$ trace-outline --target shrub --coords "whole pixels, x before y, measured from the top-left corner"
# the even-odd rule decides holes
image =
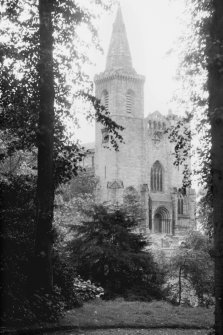
[[[0,180],[0,188],[1,192],[0,197],[1,209],[0,213],[1,223],[0,239],[1,247],[0,274],[2,279],[0,288],[1,298],[1,321],[9,324],[18,323],[23,324],[43,320],[53,321],[61,315],[65,306],[66,297],[61,292],[60,286],[56,284],[53,291],[49,296],[40,291],[33,294],[32,289],[32,284],[30,281],[30,275],[33,268],[34,244],[34,240],[35,226],[34,222],[35,218],[35,187],[36,179],[32,176],[20,175]]]
[[[60,256],[58,252],[54,259],[54,283],[59,287],[61,294],[62,300],[63,298],[65,308],[69,309],[83,306],[83,302],[90,300],[103,295],[103,289],[93,284],[89,281],[85,281],[78,276],[74,268],[75,267],[70,266],[66,260],[64,256]]]
[[[35,321],[47,321],[52,322],[58,320],[58,318],[62,316],[64,312],[64,303],[63,298],[61,295],[61,291],[58,287],[54,286],[53,292],[49,294],[42,291],[35,292],[30,298],[30,308],[34,314],[35,316],[34,322]]]
[[[34,219],[35,215],[34,200],[35,193],[34,189],[35,183],[35,177],[21,176],[16,176],[4,180],[0,179],[0,186],[1,192],[0,197],[1,209],[0,213],[1,219],[1,230],[0,234],[1,252],[1,264],[0,268],[2,281],[0,286],[2,307],[2,319],[6,321],[21,321],[25,319],[29,320],[33,319],[34,315],[30,310],[28,286],[27,283],[30,270],[31,259],[33,254],[34,244]]]
[[[150,252],[142,251],[148,243],[141,234],[137,234],[134,230],[138,224],[134,217],[127,212],[125,208],[112,208],[100,205],[100,206],[95,205],[88,213],[88,219],[81,225],[76,227],[78,236],[70,242],[68,246],[71,253],[71,261],[73,266],[76,267],[78,273],[85,279],[89,279],[103,287],[105,291],[104,297],[109,299],[119,296],[128,296],[131,290],[135,290],[141,296],[145,296],[149,301],[151,297],[158,298],[162,297],[161,287],[163,280],[162,273],[154,261]]]
[[[83,302],[86,301],[92,300],[93,299],[102,297],[104,294],[104,290],[103,288],[92,283],[91,282],[90,280],[85,281],[78,276],[78,277],[74,279],[74,290]]]
[[[173,302],[182,303],[194,306],[197,305],[209,307],[208,306],[214,303],[213,297],[214,295],[214,276],[213,261],[210,255],[211,244],[206,236],[196,231],[192,231],[187,236],[184,243],[177,249],[176,249],[174,254],[170,260],[170,267],[168,283],[168,293],[169,299]]]

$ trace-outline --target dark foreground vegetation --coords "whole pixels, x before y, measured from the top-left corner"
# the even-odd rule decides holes
[[[54,289],[51,294],[40,291],[33,292],[29,287],[33,285],[30,279],[36,270],[33,264],[35,242],[35,198],[34,193],[35,177],[16,176],[1,182],[1,202],[2,206],[1,217],[3,223],[0,237],[3,248],[3,256],[1,260],[1,275],[3,279],[3,285],[1,289],[3,307],[2,321],[6,323],[31,323],[40,320],[49,320],[54,321],[64,314],[65,310],[80,306],[85,301],[102,295],[107,299],[115,296],[136,297],[146,300],[162,297],[162,287],[164,275],[155,262],[151,254],[141,251],[147,243],[143,237],[132,232],[136,224],[136,220],[122,209],[111,209],[101,206],[92,205],[88,218],[92,218],[93,222],[89,220],[84,223],[65,226],[65,234],[69,237],[67,242],[61,241],[61,234],[55,225],[54,227],[55,243],[52,257],[53,269],[53,281]],[[89,278],[98,285],[90,284]],[[79,275],[87,281],[82,280]],[[67,233],[71,227],[71,232]]]
[[[150,250],[144,251],[151,244],[140,234],[136,233],[135,229],[142,219],[142,211],[134,194],[128,194],[123,206],[96,205],[92,199],[90,185],[86,193],[86,178],[93,184],[92,179],[84,173],[65,187],[60,189],[60,205],[55,205],[55,211],[56,215],[54,227],[54,248],[52,257],[54,289],[50,295],[38,290],[34,293],[30,288],[33,268],[35,232],[34,220],[35,214],[35,198],[34,193],[35,177],[15,176],[1,182],[1,202],[2,208],[1,215],[2,227],[0,236],[3,254],[1,261],[1,275],[4,280],[1,288],[2,300],[2,309],[1,322],[11,325],[22,325],[46,321],[55,321],[62,317],[67,310],[83,306],[86,301],[100,297],[107,300],[121,297],[127,301],[139,301],[166,300],[172,302],[173,306],[167,308],[178,313],[184,309],[175,309],[174,305],[195,306],[199,305],[207,307],[213,305],[213,264],[209,253],[211,246],[206,237],[197,232],[192,232],[186,240],[184,245],[177,249],[169,261],[162,254],[157,254],[155,258]],[[118,303],[98,304],[98,308],[106,309],[121,306],[136,306],[140,308],[145,305],[138,303],[127,303],[123,301]],[[80,214],[79,221],[71,219],[73,209]],[[168,306],[164,301],[154,305],[162,309]],[[85,307],[80,310],[76,309],[72,315],[78,315],[85,311]],[[81,192],[79,183],[82,178],[84,182],[84,192]],[[87,309],[97,306],[89,304]],[[71,190],[69,197],[67,189]]]

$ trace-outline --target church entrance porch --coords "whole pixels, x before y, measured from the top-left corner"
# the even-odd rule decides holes
[[[167,234],[172,234],[171,229],[171,222],[169,212],[165,207],[161,207],[157,208],[154,214],[152,231],[154,232],[152,233]]]

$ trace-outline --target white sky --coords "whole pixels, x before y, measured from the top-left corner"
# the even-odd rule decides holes
[[[164,0],[160,1],[148,0],[120,0],[129,43],[132,56],[133,65],[137,73],[145,75],[146,79],[144,90],[145,100],[144,104],[145,116],[153,111],[158,110],[165,115],[170,107],[176,113],[182,112],[176,110],[176,104],[171,99],[178,85],[175,77],[178,63],[177,54],[177,50],[180,46],[177,43],[178,39],[186,29],[186,24],[188,24],[187,16],[184,12],[185,6],[185,0]],[[89,69],[93,79],[94,74],[104,71],[107,52],[112,30],[112,26],[116,15],[116,7],[113,12],[107,13],[98,20],[99,36],[104,52],[104,56],[97,52],[92,52],[92,61],[96,64]],[[85,143],[94,141],[94,127],[81,120],[81,127],[76,133],[79,139]]]

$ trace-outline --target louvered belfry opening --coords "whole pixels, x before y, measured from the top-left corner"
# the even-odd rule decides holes
[[[128,113],[132,113],[134,110],[135,98],[135,94],[132,90],[128,90],[126,96],[126,112]]]
[[[101,100],[101,104],[105,107],[106,111],[109,111],[109,95],[107,90],[104,90],[102,93]]]

